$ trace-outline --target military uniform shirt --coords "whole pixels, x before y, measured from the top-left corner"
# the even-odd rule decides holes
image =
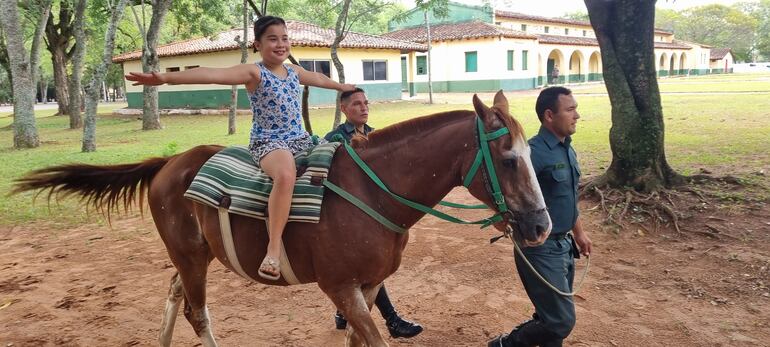
[[[351,122],[346,121],[330,132],[323,138],[329,142],[333,141],[333,137],[338,134],[342,136],[345,141],[349,143],[356,131],[355,127]],[[364,132],[363,135],[366,136],[374,129],[366,124],[364,124],[363,128]]]
[[[567,136],[562,144],[549,129],[541,127],[537,135],[528,140],[531,150],[531,160],[551,218],[553,223],[552,234],[557,235],[570,231],[575,224],[579,213],[577,206],[578,182],[581,175],[575,152],[571,145],[571,137]]]

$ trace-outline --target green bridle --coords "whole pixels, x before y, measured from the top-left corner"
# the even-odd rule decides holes
[[[456,224],[480,224],[482,228],[504,220],[503,216],[507,214],[512,218],[514,214],[507,207],[492,160],[489,146],[489,142],[509,133],[508,127],[504,127],[490,133],[485,132],[484,125],[480,118],[476,118],[479,149],[471,166],[463,181],[463,185],[468,189],[474,177],[483,163],[486,169],[485,186],[492,197],[498,213],[490,217],[475,221],[467,221],[441,212],[419,203],[409,200],[391,192],[367,164],[363,161],[349,144],[345,143],[344,147],[354,161],[367,175],[374,183],[396,200],[401,203],[422,212]],[[401,233],[406,232],[405,226],[395,224],[357,198],[340,187],[325,179],[322,184],[345,199],[394,232]],[[451,207],[479,209],[488,207],[484,205],[465,205],[441,201],[440,204]]]

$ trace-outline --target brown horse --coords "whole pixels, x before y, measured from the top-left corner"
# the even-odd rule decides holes
[[[542,244],[550,231],[551,223],[529,159],[529,150],[520,125],[508,114],[508,101],[499,91],[489,109],[474,95],[473,102],[475,111],[453,111],[413,119],[374,132],[368,140],[355,146],[360,155],[394,193],[429,206],[434,206],[454,187],[461,185],[478,152],[477,117],[482,121],[487,133],[506,127],[511,134],[489,141],[491,157],[509,212],[495,227],[500,230],[513,229],[515,238],[528,244]],[[223,147],[199,146],[172,157],[149,159],[139,163],[109,166],[67,165],[41,169],[19,180],[14,192],[50,189],[51,194],[80,195],[88,204],[107,212],[128,207],[138,198],[140,206],[146,193],[154,221],[177,272],[173,275],[160,334],[160,345],[169,346],[181,298],[185,299],[184,314],[205,346],[216,346],[206,304],[205,286],[208,266],[215,257],[232,271],[234,269],[224,250],[217,209],[199,204],[182,196],[202,165]],[[387,346],[369,314],[380,284],[400,267],[402,253],[408,241],[408,233],[400,234],[391,231],[336,194],[328,192],[324,199],[320,223],[290,223],[282,237],[296,277],[303,283],[315,282],[350,322],[345,345]],[[345,189],[398,225],[408,229],[425,214],[398,203],[378,187],[359,169],[346,151],[337,150],[328,180]],[[259,261],[264,257],[268,238],[264,221],[235,215],[231,217],[232,235],[242,268],[252,279],[271,285],[288,285],[284,280],[270,281],[257,276]],[[495,205],[486,186],[489,170],[483,166],[468,187],[471,194],[491,207]]]

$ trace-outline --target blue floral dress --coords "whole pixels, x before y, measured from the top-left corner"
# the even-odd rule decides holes
[[[287,77],[283,79],[277,76],[261,63],[257,63],[261,72],[261,84],[252,92],[247,92],[253,114],[253,122],[251,130],[249,150],[255,162],[259,165],[261,159],[270,152],[279,149],[285,149],[295,154],[313,146],[313,142],[310,136],[302,127],[301,105],[300,103],[301,93],[298,73],[293,68],[287,65],[283,65],[287,72]]]

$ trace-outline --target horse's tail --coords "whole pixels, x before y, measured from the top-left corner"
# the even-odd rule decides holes
[[[143,209],[144,198],[153,178],[172,157],[152,158],[138,163],[102,166],[83,164],[72,164],[48,167],[34,171],[17,180],[10,194],[15,194],[27,191],[49,191],[47,198],[50,202],[52,197],[61,198],[77,194],[86,205],[106,214],[109,219],[110,210],[118,212],[121,208],[125,211],[129,211],[132,203],[138,198],[140,210]]]

